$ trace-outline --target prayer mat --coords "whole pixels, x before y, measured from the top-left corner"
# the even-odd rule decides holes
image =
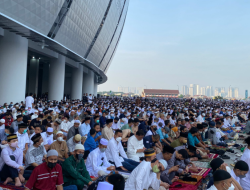
[[[202,176],[196,175],[191,175],[192,178],[196,178],[197,180],[197,182],[188,181],[184,181],[180,179],[179,178],[178,182],[192,185],[196,185],[198,182],[199,184],[199,182],[202,178]]]
[[[222,146],[213,145],[213,146],[209,148],[214,149],[227,151],[225,150],[228,149]]]
[[[208,158],[210,159],[214,159],[218,157],[218,154],[214,154],[210,153],[209,155],[208,153]],[[203,160],[203,159],[202,158],[202,160]]]
[[[169,188],[169,190],[177,190],[181,189],[186,190],[197,190],[202,181],[201,179],[196,185],[187,184],[178,182],[178,181],[173,182]],[[177,185],[181,185],[180,187],[176,187]]]
[[[4,190],[24,190],[25,189],[24,186],[20,187],[15,187],[17,186],[11,185],[9,184],[5,185],[2,183],[0,183],[0,187]]]
[[[196,167],[198,168],[198,172],[192,172],[191,175],[198,175],[204,177],[208,174],[211,169],[210,168],[206,168]]]
[[[196,161],[191,162],[194,163],[196,167],[203,168],[209,168],[209,162],[204,162]]]

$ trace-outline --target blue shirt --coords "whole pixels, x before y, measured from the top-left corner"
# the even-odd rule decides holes
[[[5,141],[7,141],[7,135],[5,133],[5,129],[0,129],[0,142]]]
[[[101,116],[99,120],[100,126],[102,129],[103,127],[106,123],[106,117]]]
[[[160,138],[160,142],[162,142],[162,139],[168,138],[168,135],[166,133],[165,136],[163,134],[161,128],[160,128],[158,129],[157,129],[156,133],[159,134]]]
[[[79,132],[81,136],[86,136],[87,138],[87,136],[90,131],[90,125],[85,123],[83,123],[79,128]]]
[[[155,146],[155,144],[152,140],[152,135],[148,135],[150,136],[147,136],[143,138],[143,142],[144,146],[146,149],[151,148]]]
[[[94,140],[98,137],[102,135],[101,132],[97,132],[95,138],[94,136]],[[95,141],[98,147],[99,143],[100,140],[96,141]],[[90,133],[89,132],[87,138],[91,137],[90,136]]]
[[[85,150],[86,152],[87,150],[91,152],[92,151],[97,147],[96,143],[93,137],[91,136],[87,138],[84,144]]]
[[[196,136],[192,136],[192,134],[190,133],[188,133],[188,144],[192,146],[194,146],[198,144],[199,143],[201,142],[197,139],[197,137]]]

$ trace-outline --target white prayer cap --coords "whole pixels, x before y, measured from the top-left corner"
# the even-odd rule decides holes
[[[80,125],[80,121],[79,120],[75,120],[74,123],[79,123]]]
[[[108,144],[108,140],[107,140],[103,138],[101,138],[100,143],[103,145],[107,146]]]
[[[0,121],[1,123],[5,123],[5,119],[1,119]]]
[[[205,113],[202,113],[202,116],[205,116]]]
[[[151,126],[157,126],[157,124],[156,123],[152,123]]]
[[[150,113],[147,113],[148,116],[150,116]]]
[[[164,169],[166,169],[168,165],[166,161],[164,159],[160,159],[159,161],[164,167]]]
[[[52,127],[48,127],[47,130],[47,132],[53,132],[53,128]]]
[[[125,123],[126,119],[127,118],[122,118],[122,122],[123,120]]]
[[[43,110],[42,108],[38,108],[38,109],[41,113]]]
[[[56,134],[56,135],[60,134],[64,134],[63,133],[62,131],[58,131]]]
[[[98,185],[97,190],[113,190],[114,186],[113,188],[113,185],[107,182],[99,182]]]
[[[34,113],[38,113],[38,110],[35,110]]]
[[[75,146],[75,150],[85,150],[84,146],[82,144],[78,144]]]
[[[47,157],[54,156],[58,156],[58,152],[56,150],[52,149],[48,151],[47,156]]]

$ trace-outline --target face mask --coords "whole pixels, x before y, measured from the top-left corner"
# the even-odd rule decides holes
[[[106,150],[106,148],[100,148],[101,153],[102,152],[105,152]]]
[[[122,121],[120,124],[124,124]]]
[[[63,141],[63,137],[58,137],[57,140],[59,141]]]
[[[56,165],[56,163],[48,162],[47,164],[49,168],[53,169]]]
[[[160,171],[157,165],[153,166],[152,170],[153,170],[154,173],[159,173]]]
[[[186,144],[187,142],[187,140],[183,140],[183,144]]]
[[[10,134],[6,133],[4,134],[7,136]]]
[[[122,138],[123,137],[117,137],[116,140],[117,142],[121,142]]]
[[[239,175],[238,177],[241,179],[246,177],[246,175]]]
[[[27,131],[27,130],[26,128],[23,132],[24,135]]]
[[[76,154],[76,156],[77,160],[81,160],[83,158],[83,154]]]
[[[12,142],[10,146],[14,148],[16,148],[18,145],[18,141],[17,141],[13,143]]]
[[[97,120],[96,123],[99,123],[99,120]]]
[[[155,163],[157,160],[157,158],[156,158],[152,160],[151,163]]]
[[[158,130],[157,129],[157,127],[153,128],[154,131]]]

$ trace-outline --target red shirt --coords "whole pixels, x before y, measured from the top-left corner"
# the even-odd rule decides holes
[[[13,118],[9,119],[11,120],[5,118],[5,116],[2,118],[5,119],[5,126],[11,126],[12,122],[13,122]]]
[[[48,167],[46,162],[44,162],[44,163],[36,167],[33,171],[28,181],[25,186],[26,188],[31,189],[32,189],[33,186],[33,190],[56,190],[56,186],[58,185],[62,185],[63,183],[62,167],[58,164],[52,169],[51,169]]]

